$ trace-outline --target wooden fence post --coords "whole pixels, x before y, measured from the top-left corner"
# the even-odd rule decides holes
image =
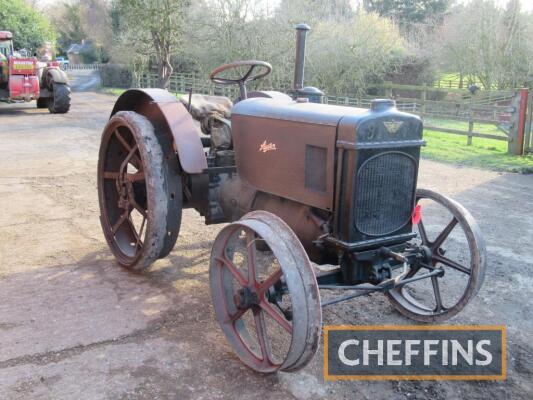
[[[421,93],[421,116],[422,118],[425,116],[426,112],[426,108],[427,92],[427,88],[425,84]]]
[[[468,119],[469,126],[468,131],[467,144],[468,146],[472,145],[472,140],[473,136],[472,135],[474,126],[473,115],[473,96],[471,93],[470,97],[469,116],[469,121]]]
[[[526,125],[527,103],[529,92],[526,88],[518,89],[517,95],[513,101],[513,108],[514,108],[509,135],[508,153],[516,155],[524,155],[524,138]]]

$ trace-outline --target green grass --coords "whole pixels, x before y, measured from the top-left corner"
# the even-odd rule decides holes
[[[521,156],[508,155],[507,151],[508,143],[504,141],[473,137],[471,146],[467,146],[467,136],[458,135],[428,130],[423,135],[428,145],[422,149],[422,156],[429,159],[461,165],[476,167],[500,171],[510,172],[533,173],[533,155]],[[424,124],[447,128],[468,131],[468,122],[430,118],[426,118]],[[506,135],[493,124],[485,124],[477,123],[473,125],[475,132],[490,134],[506,137]]]
[[[423,135],[428,145],[422,148],[422,157],[428,159],[460,165],[469,166],[499,171],[510,172],[533,173],[533,155],[521,156],[515,156],[507,154],[507,142],[474,137],[473,142],[471,146],[467,146],[467,137],[464,136],[425,130]]]

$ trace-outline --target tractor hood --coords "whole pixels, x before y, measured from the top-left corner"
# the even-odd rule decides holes
[[[252,98],[237,103],[232,110],[232,132],[238,173],[244,179],[261,191],[327,210],[333,210],[336,151],[339,147],[348,149],[385,147],[414,146],[421,146],[422,123],[418,117],[400,112],[395,107],[392,100],[374,100],[370,109],[365,109],[288,100],[261,98]]]
[[[340,120],[347,115],[352,115],[354,116],[368,113],[367,109],[331,105],[287,100],[283,100],[264,98],[252,98],[237,103],[233,108],[232,115],[239,115],[290,121],[324,125],[337,126]]]

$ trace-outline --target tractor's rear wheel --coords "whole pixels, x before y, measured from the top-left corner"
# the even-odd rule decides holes
[[[110,119],[103,132],[98,163],[98,187],[102,229],[111,250],[120,264],[132,270],[139,271],[147,269],[155,260],[166,255],[175,242],[179,230],[182,202],[181,179],[177,190],[169,191],[174,185],[169,182],[169,168],[159,141],[155,134],[153,125],[143,116],[131,111],[123,111],[117,113]],[[169,230],[169,217],[179,221],[170,223],[174,229]]]
[[[48,108],[49,104],[49,99],[47,98],[38,98],[37,101],[37,108],[39,109],[43,109]]]
[[[52,97],[48,99],[48,103],[47,105],[50,113],[57,114],[67,113],[70,109],[71,97],[71,91],[69,86],[65,84],[53,83],[52,88]]]

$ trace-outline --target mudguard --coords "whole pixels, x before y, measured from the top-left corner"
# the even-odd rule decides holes
[[[198,174],[207,168],[207,162],[198,130],[195,125],[192,117],[184,106],[171,94],[167,91],[162,89],[130,89],[123,93],[116,102],[111,116],[120,111],[134,111],[146,117],[153,125],[156,132],[164,132],[170,135],[170,139],[183,171],[189,174]]]
[[[52,83],[67,84],[68,80],[66,73],[58,68],[55,67],[51,68],[45,67],[43,71],[42,76],[41,87],[44,88],[51,89]]]

